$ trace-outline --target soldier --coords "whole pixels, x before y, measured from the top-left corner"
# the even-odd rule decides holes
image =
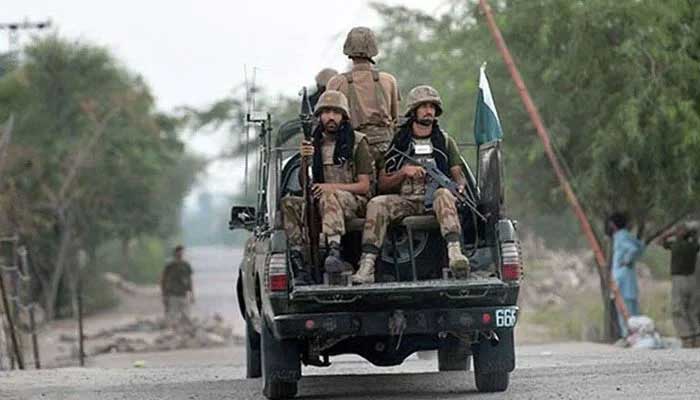
[[[175,327],[181,324],[190,322],[190,304],[194,303],[194,298],[192,286],[192,269],[189,263],[184,260],[184,248],[181,244],[174,248],[174,259],[169,263],[165,267],[161,277],[161,288],[166,317],[166,321],[170,326]]]
[[[694,272],[699,248],[696,229],[686,224],[681,224],[675,230],[668,233],[658,239],[665,249],[671,250],[672,310],[674,325],[684,348],[700,347],[700,323],[693,307],[693,303],[696,289]],[[671,240],[670,236],[675,236],[675,240]]]
[[[366,134],[373,158],[376,162],[387,149],[393,134],[393,129],[397,124],[400,98],[395,77],[390,74],[376,70],[373,66],[374,62],[373,58],[378,54],[378,50],[374,33],[368,27],[355,27],[348,34],[342,51],[352,60],[353,65],[351,71],[337,75],[328,82],[328,90],[337,90],[345,94],[349,100],[350,112],[350,118],[353,128]]]
[[[337,70],[330,68],[324,68],[317,74],[315,78],[316,86],[317,90],[313,94],[309,96],[309,99],[312,109],[315,108],[318,101],[320,97],[326,90],[328,82],[331,78],[338,74]]]
[[[320,213],[322,220],[322,231],[328,242],[328,254],[324,264],[326,272],[342,272],[346,267],[340,256],[340,241],[345,232],[346,221],[364,215],[370,184],[370,176],[373,171],[372,161],[367,140],[364,134],[354,131],[349,122],[349,113],[347,99],[341,92],[328,90],[320,98],[314,113],[320,120],[314,132],[313,143],[302,141],[300,152],[302,156],[313,157],[313,194],[319,201]],[[290,258],[295,277],[295,284],[312,284],[311,276],[304,266],[302,227],[304,223],[302,212],[304,200],[297,196],[286,196],[281,202],[284,224],[290,250]]]
[[[374,265],[389,224],[410,215],[425,213],[424,199],[426,190],[426,179],[425,170],[419,166],[410,165],[395,149],[425,161],[432,160],[445,175],[450,176],[460,185],[460,190],[464,190],[467,182],[461,166],[461,158],[455,141],[440,129],[436,118],[442,114],[443,104],[437,91],[430,86],[422,85],[410,90],[405,115],[408,119],[400,127],[393,140],[384,160],[380,160],[379,185],[380,191],[386,193],[399,193],[375,197],[368,203],[366,220],[363,232],[362,254],[359,268],[352,278],[355,283],[374,283]],[[461,230],[455,197],[448,189],[440,188],[434,192],[433,207],[443,236],[447,242],[449,266],[458,278],[467,278],[469,274],[469,259],[463,255],[460,244]]]

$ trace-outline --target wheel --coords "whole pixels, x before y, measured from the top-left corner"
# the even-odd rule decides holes
[[[438,349],[438,371],[468,371],[470,366],[470,351],[464,343],[460,341],[456,341],[446,346],[444,346]]]
[[[261,335],[255,331],[253,324],[246,318],[246,378],[258,378],[262,376],[261,367]]]
[[[515,360],[513,330],[509,329],[497,329],[496,333],[499,340],[491,342],[487,340],[483,340],[477,345],[473,347],[474,355],[474,371],[475,381],[477,388],[480,392],[501,392],[507,390],[509,383],[509,373],[515,369]]]
[[[246,319],[245,298],[244,299],[243,288],[243,284],[242,275],[239,271],[239,275],[237,280],[236,289],[237,299],[239,307],[239,310],[243,319]]]
[[[502,392],[507,390],[509,383],[509,372],[501,372],[487,373],[483,374],[475,372],[475,380],[477,389],[481,392]]]
[[[294,340],[279,340],[274,337],[264,316],[261,337],[262,373],[263,381],[263,392],[264,396],[272,400],[290,398],[295,396],[297,392],[297,383],[301,376],[300,350],[298,342]]]

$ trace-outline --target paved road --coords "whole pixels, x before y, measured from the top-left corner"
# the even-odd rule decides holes
[[[236,279],[238,275],[238,268],[242,254],[242,249],[221,246],[217,247],[194,247],[187,250],[187,256],[193,267],[193,282],[196,301],[193,308],[194,315],[203,316],[217,313],[234,326],[234,332],[239,335],[244,335],[243,321],[240,316],[235,289]]]
[[[502,394],[484,395],[477,393],[471,374],[457,373],[437,373],[436,361],[412,357],[400,367],[378,368],[356,357],[333,358],[331,368],[304,368],[299,388],[300,398],[313,399],[633,399],[700,399],[700,350],[624,350],[608,346],[583,343],[560,344],[521,346],[517,348],[518,368],[512,375],[510,390]],[[0,400],[11,399],[83,400],[102,399],[172,399],[176,400],[261,399],[259,379],[245,380],[244,351],[240,344],[224,348],[140,354],[109,354],[89,360],[93,367],[84,369],[72,368],[22,372],[0,372]],[[196,310],[200,315],[218,312],[235,325],[237,333],[242,333],[233,287],[240,253],[236,250],[221,248],[194,249],[188,255],[195,269]],[[145,360],[145,368],[132,368],[135,360]]]
[[[309,399],[587,399],[700,399],[700,350],[668,350],[646,351],[622,350],[606,346],[582,343],[524,346],[518,349],[518,369],[513,373],[509,390],[502,394],[484,395],[476,392],[472,377],[459,372],[437,373],[435,360],[410,359],[403,366],[386,369],[372,367],[366,362],[350,357],[344,357],[328,369],[306,368],[300,386],[300,398]],[[192,364],[184,366],[111,369],[82,369],[72,368],[24,372],[0,373],[0,399],[53,399],[57,400],[126,399],[192,399],[203,400],[226,399],[262,399],[259,379],[244,380],[242,350],[238,348],[222,352],[207,350],[203,357],[193,359]]]

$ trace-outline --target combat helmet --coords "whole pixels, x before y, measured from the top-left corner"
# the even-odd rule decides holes
[[[432,103],[436,108],[436,117],[442,114],[443,103],[437,90],[428,85],[420,85],[415,87],[409,92],[407,102],[406,110],[404,115],[407,117],[411,115],[422,103]]]
[[[378,51],[376,39],[374,32],[370,29],[366,27],[354,27],[348,34],[343,47],[343,53],[349,57],[365,58],[373,62],[372,57],[378,56]]]
[[[325,108],[330,108],[338,110],[343,114],[346,119],[349,118],[349,108],[348,101],[345,95],[341,92],[333,90],[327,90],[320,97],[315,109],[314,114],[315,116],[319,116]]]
[[[324,87],[326,87],[329,80],[333,77],[339,73],[335,69],[329,68],[323,68],[315,77],[315,81],[316,83],[319,88]]]

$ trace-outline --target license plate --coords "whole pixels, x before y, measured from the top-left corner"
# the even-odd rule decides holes
[[[515,326],[517,319],[517,309],[498,309],[495,313],[495,319],[496,327],[511,327]]]

